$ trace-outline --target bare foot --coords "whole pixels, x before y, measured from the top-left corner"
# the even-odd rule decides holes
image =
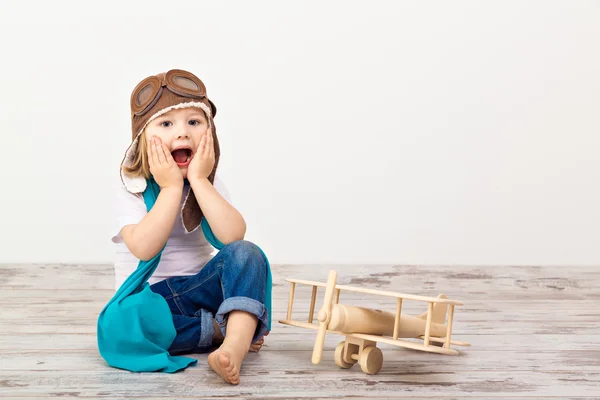
[[[237,310],[229,313],[227,324],[227,332],[222,345],[208,356],[208,362],[213,371],[222,377],[224,381],[235,385],[239,384],[240,378],[240,370],[242,363],[250,348],[252,338],[257,326],[258,320],[256,316],[246,312]],[[258,346],[263,346],[261,342]]]
[[[225,382],[230,383],[235,385],[239,384],[239,369],[235,362],[232,362],[230,355],[227,351],[219,349],[209,354],[208,358],[208,362],[211,368],[224,379]]]

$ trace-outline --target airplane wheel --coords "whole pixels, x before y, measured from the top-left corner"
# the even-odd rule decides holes
[[[334,356],[335,361],[336,365],[340,367],[340,368],[347,369],[351,368],[354,364],[355,363],[348,363],[344,361],[343,356],[344,346],[344,342],[341,342],[336,346]]]
[[[381,368],[383,363],[383,355],[382,351],[378,347],[371,346],[364,349],[361,353],[359,359],[359,364],[363,372],[367,374],[377,374]]]

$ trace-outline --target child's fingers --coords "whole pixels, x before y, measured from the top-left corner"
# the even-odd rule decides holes
[[[162,149],[164,153],[166,163],[169,164],[174,163],[174,159],[173,159],[172,155],[166,145],[167,144],[162,144]]]
[[[152,138],[149,145],[151,157],[150,157],[154,166],[158,165],[158,160],[156,152],[155,142],[155,138]]]
[[[214,156],[214,148],[212,136],[209,130],[206,134],[206,146],[204,149],[204,158],[211,160]]]
[[[158,149],[156,141],[154,141],[152,145],[152,149],[153,151],[155,164],[156,166],[160,165],[160,156],[158,152]]]
[[[169,158],[171,155],[168,147],[164,144],[161,145],[161,150],[163,153],[163,159],[165,164],[169,164]]]
[[[160,164],[165,163],[164,153],[162,140],[158,137],[154,137],[154,150],[156,154],[157,158],[156,157],[157,164]]]
[[[209,157],[211,153],[211,150],[215,150],[213,148],[213,140],[211,132],[211,130],[209,129],[206,134],[206,142],[205,153],[205,157]]]
[[[166,160],[163,149],[163,145],[159,142],[157,140],[157,143],[155,143],[155,152],[157,153],[157,157],[158,163],[162,164],[166,164]]]
[[[146,152],[147,150],[147,156],[149,164],[149,165],[152,169],[154,165],[152,154],[152,149],[151,144],[152,140],[151,137],[148,141],[147,139],[147,147]]]
[[[206,145],[206,135],[203,135],[200,140],[198,152],[200,156],[204,156],[205,149]]]

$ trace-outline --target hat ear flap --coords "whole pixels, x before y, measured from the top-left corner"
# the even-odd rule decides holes
[[[208,101],[210,105],[211,109],[212,116],[214,119],[215,115],[216,117],[217,109],[215,105],[211,100],[207,98]]]
[[[139,147],[142,134],[142,132],[140,132],[129,146],[121,163],[120,170],[120,174],[121,180],[124,185],[129,192],[136,193],[142,193],[146,188],[146,179],[142,176],[137,176],[131,177],[124,173],[123,167],[130,166],[133,164],[135,155]]]

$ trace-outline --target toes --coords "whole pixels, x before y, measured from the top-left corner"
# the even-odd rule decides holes
[[[232,362],[228,354],[220,353],[217,349],[217,353],[211,353],[208,358],[209,364],[214,371],[223,378],[226,382],[234,384],[239,384],[239,375],[237,366]]]
[[[238,381],[239,381],[239,376],[238,372],[236,368],[234,368],[228,375],[233,384],[234,383]]]

